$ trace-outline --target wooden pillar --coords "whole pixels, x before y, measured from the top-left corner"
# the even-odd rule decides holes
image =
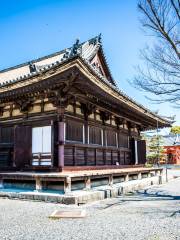
[[[89,144],[89,134],[88,125],[88,121],[89,120],[85,119],[84,124],[84,142],[85,144]]]
[[[65,133],[64,135],[65,131],[65,123],[63,119],[60,119],[62,120],[58,122],[58,144],[59,142],[58,147],[58,166],[59,168],[63,168],[64,166],[64,143]]]
[[[57,105],[58,122],[58,167],[62,170],[64,167],[64,149],[65,133],[65,119],[64,117],[65,107],[62,103],[61,101],[61,103],[58,107]]]
[[[135,165],[138,165],[138,150],[137,141],[136,138],[134,142],[135,146]]]
[[[71,192],[71,177],[66,177],[64,181],[64,193],[67,194]]]
[[[88,123],[87,119],[85,119],[84,124],[84,144],[89,144],[89,134]],[[88,148],[85,148],[84,151],[84,155],[85,165],[87,165],[87,164],[88,158],[87,160],[88,156]]]

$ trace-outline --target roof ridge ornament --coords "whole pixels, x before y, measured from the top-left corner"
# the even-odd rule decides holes
[[[66,48],[65,50],[65,54],[64,52],[62,60],[64,60],[68,59],[70,52],[68,48]]]
[[[37,68],[36,70],[36,65],[34,63],[30,62],[29,63],[29,67],[30,73],[35,72],[36,72]]]
[[[101,32],[98,36],[98,41],[101,45],[102,41],[102,34]]]
[[[79,50],[80,44],[79,45],[80,40],[77,38],[75,43],[73,44],[72,49],[70,55],[70,57],[77,55],[81,52],[77,51]]]

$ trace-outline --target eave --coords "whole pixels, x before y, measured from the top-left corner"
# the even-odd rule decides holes
[[[156,128],[156,124],[158,120],[159,127],[170,127],[172,123],[164,119],[153,113],[143,106],[139,104],[125,94],[114,86],[106,79],[102,75],[95,71],[89,63],[84,58],[83,60],[80,56],[76,56],[63,62],[54,64],[51,68],[38,72],[35,74],[20,80],[16,82],[12,82],[6,86],[2,86],[0,89],[0,101],[5,102],[9,99],[13,99],[19,96],[24,96],[22,95],[29,94],[31,90],[32,92],[37,91],[44,86],[45,89],[45,82],[49,81],[54,77],[74,68],[77,69],[93,83],[99,90],[104,91],[107,95],[114,103],[119,104],[119,107],[123,106],[128,109],[140,116],[147,118],[150,124],[145,128],[147,129],[151,128]]]

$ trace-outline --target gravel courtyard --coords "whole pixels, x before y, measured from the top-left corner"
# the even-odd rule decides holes
[[[134,194],[113,199],[108,199],[90,204],[79,206],[67,206],[49,203],[24,201],[4,199],[0,199],[0,239],[17,240],[59,240],[64,239],[73,240],[77,239],[82,240],[98,240],[102,239],[113,240],[132,240],[136,239],[141,240],[169,240],[180,239],[180,177],[166,184],[156,187]],[[59,209],[74,209],[79,208],[86,209],[88,216],[83,219],[70,219],[52,220],[47,217],[55,210]]]

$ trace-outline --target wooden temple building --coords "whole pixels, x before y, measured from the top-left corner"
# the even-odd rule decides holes
[[[144,164],[146,161],[146,149],[145,142],[140,138],[140,130],[155,129],[158,121],[160,127],[169,127],[171,123],[160,117],[139,104],[119,90],[112,76],[105,57],[101,41],[101,36],[98,36],[80,44],[78,39],[73,46],[62,51],[13,67],[0,71],[0,171],[41,171],[39,170],[57,171],[81,169],[104,169],[123,167],[122,166]]]

